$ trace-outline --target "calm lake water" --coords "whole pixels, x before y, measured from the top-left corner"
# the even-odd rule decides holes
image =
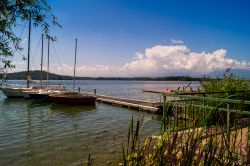
[[[94,165],[103,165],[112,164],[117,165],[118,160],[121,159],[121,139],[125,142],[130,121],[132,116],[136,119],[139,117],[144,117],[145,124],[142,133],[142,138],[158,133],[160,129],[160,116],[146,113],[140,113],[136,111],[109,105],[98,103],[94,106],[65,106],[57,105],[39,100],[21,99],[14,99],[6,98],[0,91],[0,165],[17,165],[21,166],[38,165],[50,165],[57,166],[80,165],[86,163],[89,153],[94,159]],[[144,81],[76,81],[76,87],[80,87],[81,91],[92,92],[95,88],[99,94],[154,101],[160,101],[159,95],[146,93],[141,92],[145,89],[161,90],[167,87],[175,89],[186,85],[190,82]],[[52,84],[60,83],[72,89],[72,81],[52,81]],[[13,81],[9,83],[21,84],[25,84],[25,81]],[[198,83],[194,82],[192,85],[197,88]]]

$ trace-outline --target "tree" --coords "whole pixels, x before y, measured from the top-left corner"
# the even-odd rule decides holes
[[[12,57],[16,51],[21,51],[22,49],[21,44],[20,46],[21,38],[15,33],[15,29],[20,28],[20,22],[26,22],[31,18],[33,24],[32,25],[36,27],[41,27],[46,36],[55,39],[55,37],[50,37],[49,31],[50,25],[54,25],[58,27],[61,27],[53,13],[52,13],[50,5],[44,0],[1,0],[0,3],[0,75],[6,72],[7,69],[15,67],[11,62],[10,57]]]

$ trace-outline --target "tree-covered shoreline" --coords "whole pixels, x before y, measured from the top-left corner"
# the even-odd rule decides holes
[[[204,78],[185,76],[166,76],[164,77],[76,77],[77,80],[122,80],[141,81],[200,81]],[[8,80],[25,80],[27,76],[27,72],[25,71],[23,71],[21,72],[8,73],[6,76],[7,81]],[[55,74],[53,73],[49,73],[49,79],[52,80],[72,80],[73,78],[73,76],[63,75]],[[41,77],[41,72],[37,70],[33,71],[31,71],[31,75],[33,80],[39,80]],[[43,71],[42,75],[44,80],[48,79],[47,78],[47,72]]]

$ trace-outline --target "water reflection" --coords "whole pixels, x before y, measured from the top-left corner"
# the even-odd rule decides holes
[[[46,100],[35,100],[31,99],[17,98],[4,98],[2,103],[6,106],[11,105],[16,107],[23,106],[21,107],[26,106],[28,108],[35,108],[40,107],[47,106],[51,105],[51,102]]]
[[[30,101],[28,103],[27,107],[30,108],[42,107],[46,106],[50,106],[51,105],[51,101],[47,100],[39,100],[35,99],[37,100],[30,99]]]
[[[27,99],[21,98],[4,98],[3,101],[3,105],[9,105],[16,104],[14,105],[19,104],[23,104],[21,105],[26,104],[30,101],[25,100]]]
[[[23,99],[16,99],[7,98],[0,93],[0,165],[18,165],[22,166],[45,165],[61,166],[74,165],[80,165],[87,160],[89,153],[94,159],[94,165],[104,165],[112,161],[116,161],[121,158],[121,137],[124,141],[127,137],[127,134],[132,115],[133,115],[135,122],[137,118],[144,117],[144,125],[141,134],[142,138],[160,132],[160,116],[136,111],[100,103],[96,103],[96,106],[79,106],[61,105],[53,104],[49,102],[41,100]],[[141,93],[141,89],[144,89],[141,82],[136,82],[134,85],[133,82],[102,82],[82,81],[82,87],[93,89],[94,87],[100,92],[107,95],[112,95],[123,96],[127,98],[136,98],[140,99]],[[154,84],[152,82],[143,84],[143,85]],[[160,86],[164,86],[160,81]],[[155,87],[159,87],[158,83]],[[119,165],[114,162],[114,165]]]
[[[94,105],[89,106],[73,105],[64,105],[56,104],[52,104],[50,108],[51,110],[60,112],[68,114],[77,114],[83,112],[93,111],[96,110],[96,106]]]

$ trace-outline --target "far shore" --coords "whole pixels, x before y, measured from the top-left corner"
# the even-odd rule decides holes
[[[201,81],[205,78],[198,77],[182,76],[166,76],[162,77],[77,77],[74,79],[79,80],[115,80],[141,81]],[[27,76],[27,72],[26,71],[22,71],[22,72],[9,73],[6,75],[6,79],[9,80],[26,80]],[[53,73],[49,73],[49,80],[73,80],[73,76],[61,75]],[[37,70],[33,71],[31,71],[31,76],[33,80],[40,80],[41,78],[41,72]],[[42,74],[42,78],[43,80],[47,80],[47,72],[43,71]]]

